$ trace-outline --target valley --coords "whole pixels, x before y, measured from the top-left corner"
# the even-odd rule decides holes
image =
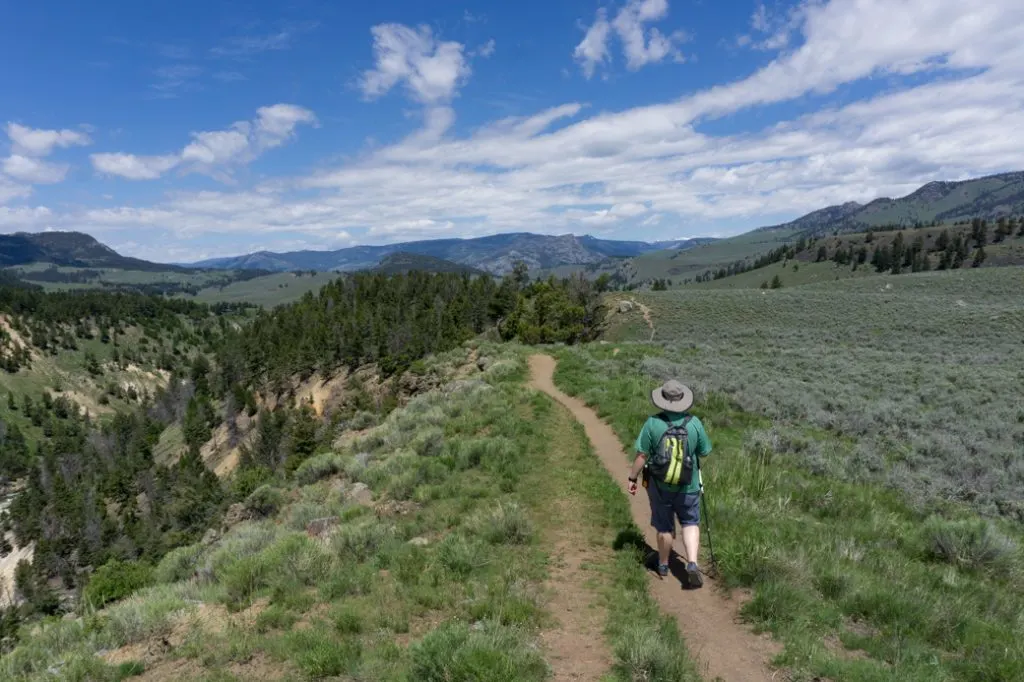
[[[441,256],[396,250],[360,271],[135,270],[77,262],[12,264],[0,289],[0,475],[4,496],[2,566],[7,600],[0,613],[0,679],[131,679],[616,680],[1013,680],[1022,678],[1024,535],[1024,405],[1021,401],[1024,321],[1024,224],[1011,215],[906,226],[786,226],[668,251],[575,238],[605,252],[593,261],[533,269],[519,260],[500,276]],[[651,571],[645,497],[628,498],[622,484],[636,433],[649,414],[651,388],[674,376],[687,382],[715,447],[702,471],[716,561],[704,545],[705,588],[693,593]]]

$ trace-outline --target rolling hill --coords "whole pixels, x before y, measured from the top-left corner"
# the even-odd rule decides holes
[[[588,265],[598,263],[608,258],[624,258],[667,248],[683,249],[714,241],[706,238],[651,243],[604,240],[589,236],[577,237],[573,235],[552,236],[527,233],[509,233],[469,239],[430,240],[378,246],[360,246],[331,251],[302,251],[283,253],[260,252],[236,257],[201,261],[190,266],[200,268],[235,269],[346,271],[374,268],[388,255],[399,252],[436,258],[497,274],[509,272],[516,260],[524,260],[532,270],[569,265]]]
[[[902,198],[880,198],[865,204],[850,202],[817,210],[787,223],[763,227],[740,235],[685,250],[673,249],[648,252],[596,271],[613,273],[620,282],[640,284],[665,278],[680,282],[702,273],[759,255],[785,244],[795,243],[801,239],[864,232],[872,228],[954,223],[975,218],[994,220],[1003,217],[1024,215],[1024,170],[957,182],[931,182]]]
[[[932,182],[901,198],[880,198],[863,205],[855,202],[824,208],[785,224],[767,227],[760,230],[792,230],[796,236],[813,237],[828,232],[859,232],[866,228],[893,225],[912,226],[920,223],[951,222],[974,218],[995,219],[999,217],[1024,214],[1024,170],[957,182]]]
[[[55,265],[95,268],[99,267],[151,272],[160,271],[185,271],[180,266],[160,264],[121,255],[88,235],[76,232],[46,232],[42,233],[26,233],[0,234],[0,266],[11,266],[35,263],[51,263]]]

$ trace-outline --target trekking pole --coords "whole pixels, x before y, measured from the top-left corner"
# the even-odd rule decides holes
[[[701,472],[699,468],[699,457],[698,460],[698,470],[700,498],[702,507],[702,515],[704,518],[708,541],[708,546],[711,557],[712,566],[717,578],[718,572],[718,566],[713,547],[711,529],[711,521],[707,509],[707,505]]]

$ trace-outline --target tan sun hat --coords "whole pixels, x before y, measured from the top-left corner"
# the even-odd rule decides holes
[[[679,413],[684,412],[693,405],[693,393],[688,387],[675,380],[671,380],[652,391],[651,400],[656,407],[666,411]]]

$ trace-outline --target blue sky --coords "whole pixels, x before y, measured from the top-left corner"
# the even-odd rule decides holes
[[[792,2],[681,0],[458,2],[432,0],[366,3],[292,2],[41,2],[9,5],[0,35],[0,231],[84,230],[128,255],[178,262],[263,249],[286,250],[521,231],[651,239],[735,234],[835,203],[904,194],[929,180],[963,178],[1024,167],[1024,4],[1016,0],[796,0]]]

